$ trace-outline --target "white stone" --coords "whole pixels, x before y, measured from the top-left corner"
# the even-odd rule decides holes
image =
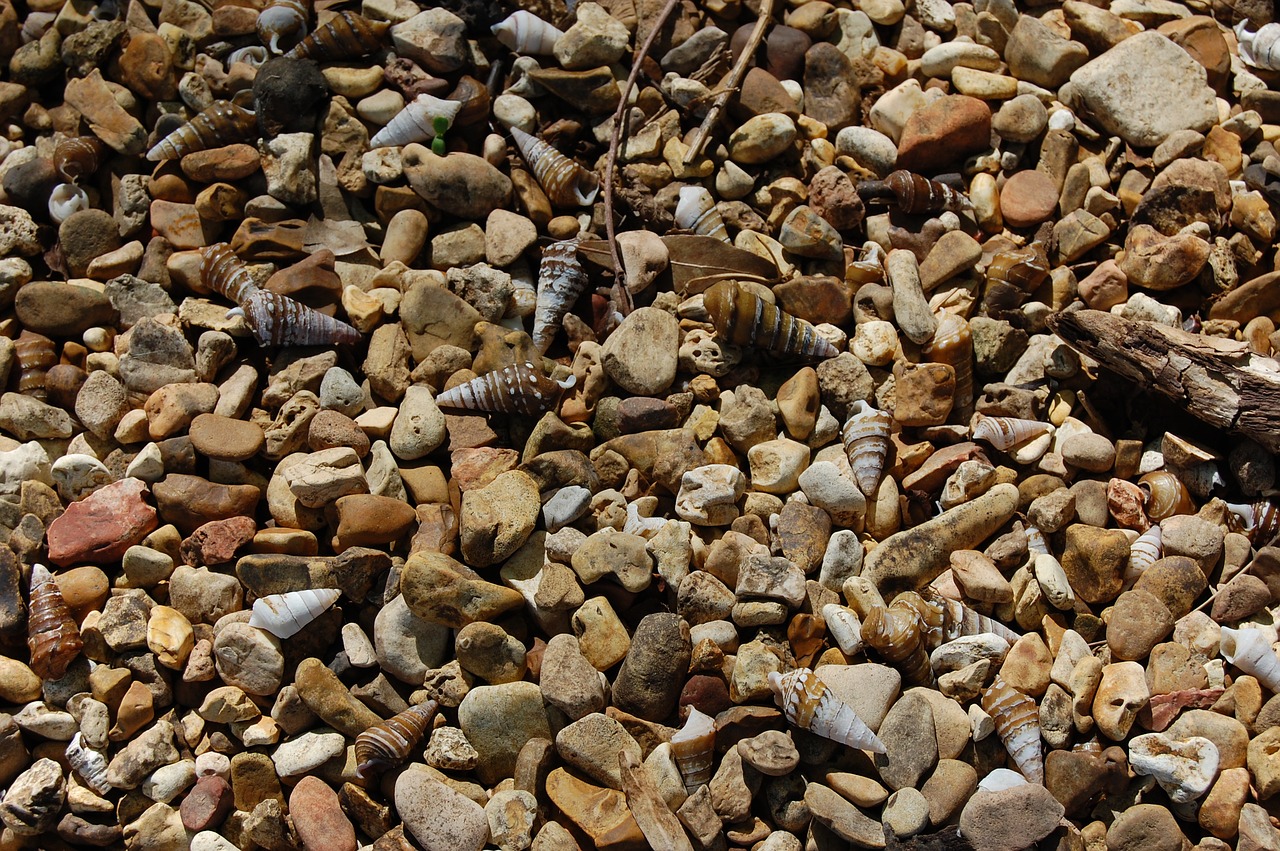
[[[196,781],[195,760],[186,759],[158,768],[142,782],[142,793],[152,800],[163,803],[170,802]]]
[[[809,465],[810,451],[807,445],[784,438],[758,443],[747,452],[753,490],[785,496],[797,489],[800,476]]]
[[[861,528],[866,508],[865,497],[853,481],[842,475],[836,464],[826,461],[820,461],[811,465],[800,474],[798,483],[809,503],[827,511],[835,525]]]
[[[562,488],[543,504],[542,512],[545,526],[549,533],[553,533],[583,516],[590,509],[591,491],[583,486],[571,485]]]
[[[345,751],[345,739],[341,733],[324,733],[308,732],[278,746],[272,755],[277,774],[282,778],[305,776]]]
[[[707,526],[721,526],[731,524],[739,515],[737,502],[746,491],[746,479],[741,470],[734,466],[722,464],[709,464],[689,470],[683,475],[676,501],[676,513],[684,520],[696,525]]]
[[[51,466],[51,475],[59,495],[68,502],[78,501],[88,496],[96,490],[112,482],[114,477],[102,462],[88,454],[68,454],[56,460]]]

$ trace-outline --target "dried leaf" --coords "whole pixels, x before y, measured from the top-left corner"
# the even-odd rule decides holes
[[[740,280],[756,280],[767,284],[777,282],[781,277],[774,263],[753,253],[734,247],[714,238],[695,235],[670,235],[662,238],[669,249],[674,288],[683,295],[697,294],[717,281],[729,278]],[[701,288],[694,288],[695,280]]]
[[[357,221],[320,219],[313,216],[308,220],[304,235],[304,246],[308,253],[327,248],[339,257],[370,249],[363,227]]]

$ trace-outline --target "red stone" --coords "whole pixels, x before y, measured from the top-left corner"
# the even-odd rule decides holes
[[[207,522],[198,528],[181,544],[180,551],[185,563],[192,566],[214,566],[231,561],[239,548],[252,540],[258,528],[255,519],[246,515]]]
[[[962,95],[951,95],[942,97],[914,112],[907,121],[900,138],[897,167],[926,174],[936,173],[946,167],[959,165],[970,155],[990,149],[991,121],[991,110],[982,100]]]
[[[342,810],[339,797],[324,781],[316,777],[309,776],[303,778],[294,788],[289,797],[289,809],[292,821],[306,851],[356,851],[357,847],[354,827]]]
[[[184,826],[188,830],[196,832],[211,829],[217,829],[234,808],[234,798],[231,786],[225,779],[215,774],[199,778],[180,806],[179,813]]]
[[[158,525],[156,510],[144,500],[146,485],[139,479],[129,478],[111,484],[97,491],[85,499],[71,504],[64,513],[50,524],[47,534],[48,558],[55,566],[66,566],[82,563],[104,564],[118,561],[129,547],[138,543]]]

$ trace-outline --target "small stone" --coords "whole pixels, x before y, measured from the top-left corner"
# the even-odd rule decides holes
[[[442,553],[419,552],[411,556],[404,568],[401,580],[401,586],[405,601],[413,613],[426,620],[453,628],[460,628],[471,622],[490,620],[523,604],[523,598],[516,591],[476,579],[465,578],[466,569]]]
[[[805,788],[804,800],[813,814],[813,818],[846,842],[853,843],[860,847],[875,848],[884,847],[884,834],[880,823],[869,818],[850,802],[827,786],[811,782]]]
[[[121,558],[128,548],[140,542],[144,536],[157,526],[156,511],[142,499],[146,486],[138,479],[126,479],[100,489],[90,496],[73,504],[59,517],[50,524],[47,535],[49,558],[55,565],[66,565],[87,561],[106,563]]]
[[[1054,178],[1041,171],[1032,169],[1020,171],[1011,176],[1000,191],[1000,211],[1004,220],[1009,226],[1017,228],[1036,226],[1052,217],[1058,206],[1059,190]]]
[[[1066,546],[1060,562],[1076,595],[1088,603],[1103,603],[1114,599],[1121,587],[1123,570],[1128,561],[1129,549],[1128,539],[1117,530],[1105,530],[1074,523],[1066,529]]]
[[[463,496],[460,520],[462,553],[468,563],[477,567],[483,567],[503,561],[523,545],[533,530],[540,512],[540,501],[537,485],[529,475],[521,471],[510,471],[501,474],[484,487],[468,491]]]
[[[611,379],[628,392],[640,395],[655,395],[666,389],[675,377],[679,344],[679,324],[672,314],[658,308],[644,307],[633,311],[612,333],[605,342],[603,353],[604,369]]]
[[[767,113],[750,118],[731,134],[728,143],[729,156],[736,162],[746,165],[762,164],[778,156],[792,144],[796,137],[796,126],[791,118],[781,113]]]
[[[443,443],[445,436],[445,418],[436,405],[430,388],[416,384],[406,390],[390,435],[389,446],[396,457],[405,460],[415,460],[430,453]]]
[[[1033,845],[1051,833],[1057,826],[1064,813],[1064,807],[1040,784],[1027,783],[996,792],[978,791],[971,797],[960,814],[960,833],[976,847],[989,851],[1014,851]]]
[[[511,776],[520,749],[526,741],[535,738],[552,739],[539,688],[535,684],[527,682],[513,682],[499,685],[477,687],[470,690],[458,708],[459,726],[480,756],[476,771],[482,783],[494,783],[503,777]]]
[[[933,711],[920,695],[906,694],[895,703],[876,732],[886,749],[886,753],[876,755],[876,762],[881,778],[890,789],[899,789],[916,786],[925,775],[933,769],[938,757]]]
[[[427,70],[436,73],[448,73],[462,68],[467,58],[465,43],[466,23],[459,17],[443,8],[438,8],[421,12],[391,28],[391,37],[398,55],[418,63]]]
[[[411,769],[401,773],[395,783],[394,799],[396,810],[404,820],[408,830],[425,851],[480,851],[485,846],[489,833],[483,807],[424,771]]]
[[[930,173],[940,171],[947,165],[958,163],[966,156],[983,151],[988,147],[991,127],[991,110],[985,103],[977,99],[961,95],[949,95],[938,99],[912,113],[903,128],[898,147],[897,166],[918,172]]]
[[[1106,832],[1106,851],[1137,851],[1141,849],[1152,851],[1177,851],[1186,841],[1173,815],[1165,807],[1152,804],[1137,804],[1120,813]]]
[[[470,154],[454,152],[440,158],[424,146],[415,143],[404,147],[402,157],[404,172],[415,192],[441,211],[465,219],[478,220],[485,219],[493,210],[504,207],[510,198],[512,187],[511,179],[483,159]]]

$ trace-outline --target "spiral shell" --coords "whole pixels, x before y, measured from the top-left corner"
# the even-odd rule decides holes
[[[207,288],[238,304],[246,300],[258,287],[245,264],[238,258],[227,243],[217,243],[201,250],[201,260],[200,271],[202,284]]]
[[[539,269],[538,288],[535,306],[532,339],[539,352],[543,353],[549,348],[565,316],[587,288],[588,277],[577,255],[577,240],[567,240],[551,244],[544,249]]]
[[[772,671],[768,676],[769,684],[778,705],[789,722],[812,733],[855,748],[884,753],[884,745],[852,708],[834,695],[814,672],[807,668],[799,668],[784,674]]]
[[[1243,532],[1255,547],[1261,547],[1270,544],[1280,532],[1280,508],[1272,499],[1261,499],[1249,504],[1226,503],[1231,513],[1228,520],[1233,530]]]
[[[856,612],[851,609],[835,604],[826,604],[821,611],[828,632],[846,657],[853,657],[862,650],[864,644],[861,633],[861,622]]]
[[[869,608],[862,619],[862,636],[866,645],[874,649],[884,660],[900,670],[904,680],[911,685],[932,687],[936,685],[925,642],[923,624],[918,612],[909,605],[896,603],[888,607],[876,605]]]
[[[362,57],[381,46],[390,27],[389,22],[372,20],[353,12],[343,11],[309,34],[291,50],[284,54],[289,59],[310,59],[317,62],[325,62]]]
[[[1196,510],[1187,487],[1175,474],[1167,470],[1158,470],[1146,474],[1138,480],[1138,486],[1145,492],[1147,499],[1145,507],[1147,516],[1155,523],[1175,514],[1190,514]]]
[[[1041,285],[1050,272],[1050,265],[1046,254],[1040,243],[1036,242],[1026,246],[1007,249],[996,254],[989,263],[986,270],[986,280],[988,284],[1004,284],[1015,288],[1025,293],[1030,293]]]
[[[41,679],[56,680],[62,677],[71,663],[81,652],[83,643],[75,621],[52,575],[43,564],[34,564],[31,571],[28,625],[28,646],[31,654],[30,667]]]
[[[998,673],[991,686],[983,691],[980,701],[982,709],[992,718],[997,733],[1019,770],[1028,781],[1042,784],[1044,780],[1039,713],[1035,699],[1010,686]]]
[[[983,440],[997,450],[1004,451],[1025,443],[1039,436],[1053,431],[1052,423],[1009,417],[992,417],[979,414],[972,428],[971,434],[973,440]]]
[[[257,123],[255,114],[229,101],[219,100],[199,113],[193,119],[167,135],[148,151],[146,158],[151,161],[162,161],[180,158],[191,153],[247,141],[256,137]]]
[[[1269,638],[1262,630],[1249,628],[1235,629],[1223,626],[1221,630],[1220,643],[1220,651],[1224,659],[1246,673],[1252,675],[1267,689],[1273,693],[1280,693],[1280,656],[1275,651]]]
[[[599,189],[598,180],[595,175],[545,142],[513,126],[510,130],[523,157],[532,170],[536,179],[554,206],[565,208],[589,205],[594,201]]]
[[[571,388],[575,382],[574,376],[569,376],[564,383],[559,383],[546,376],[531,361],[516,364],[480,376],[439,394],[435,401],[438,406],[496,413],[513,413],[535,416],[543,413],[553,407],[561,391]]]
[[[322,614],[337,601],[341,593],[335,589],[306,589],[298,591],[260,597],[253,604],[249,625],[262,629],[281,639],[288,639],[299,632]]]
[[[361,340],[360,332],[350,325],[313,309],[291,298],[260,289],[254,291],[237,307],[228,312],[228,316],[243,315],[259,346],[300,346],[354,344]]]
[[[280,46],[281,40],[291,41],[303,36],[311,12],[310,3],[305,0],[273,0],[260,12],[255,23],[259,38],[272,54],[279,54],[283,52]]]
[[[829,358],[839,355],[835,347],[818,333],[815,327],[806,321],[791,315],[732,280],[725,280],[714,285],[704,293],[704,302],[707,312],[721,339],[736,345],[751,346],[780,354],[811,358]]]
[[[354,749],[357,766],[357,775],[364,778],[393,767],[407,758],[416,745],[421,741],[438,709],[437,701],[428,700],[366,729],[356,738]]]
[[[1131,545],[1129,558],[1123,581],[1125,588],[1131,588],[1144,571],[1162,556],[1162,530],[1158,524],[1152,526],[1140,535]]]
[[[943,644],[962,637],[985,634],[993,634],[1007,641],[1011,646],[1022,636],[998,621],[975,611],[959,601],[945,597],[927,585],[919,592],[904,592],[894,599],[894,605],[909,605],[918,612],[924,632],[925,646],[930,652]]]
[[[255,45],[238,48],[227,55],[225,64],[228,68],[237,63],[243,63],[254,69],[260,68],[264,63],[270,59],[271,55],[266,47]]]
[[[17,390],[24,395],[43,401],[47,399],[46,378],[48,370],[58,362],[57,350],[53,341],[47,337],[24,329],[15,341],[15,355],[19,368]]]
[[[699,235],[711,237],[728,243],[730,240],[723,220],[710,193],[703,186],[684,186],[679,191],[678,201],[674,214],[674,221],[677,226],[694,232]]]
[[[522,9],[514,12],[501,22],[492,25],[491,30],[500,43],[516,53],[528,55],[549,55],[553,53],[556,42],[565,33],[532,13]]]
[[[892,418],[887,412],[875,409],[866,400],[859,400],[850,405],[850,414],[842,429],[841,435],[857,485],[864,495],[870,498],[874,497],[879,486],[891,441],[890,437]]]
[[[1248,20],[1245,20],[1236,25],[1235,30],[1238,40],[1240,57],[1248,65],[1260,69],[1274,71],[1280,70],[1280,24],[1274,23],[1265,24],[1255,33],[1247,33]]]
[[[89,209],[91,205],[87,192],[74,183],[63,183],[55,186],[50,195],[48,202],[48,209],[51,220],[56,224],[60,224],[76,212]]]
[[[65,180],[73,183],[96,172],[100,166],[104,147],[102,141],[93,136],[78,136],[64,139],[55,146],[53,160],[55,172]]]
[[[461,107],[453,120],[453,127],[466,127],[487,122],[490,113],[491,101],[490,93],[485,83],[469,75],[463,75],[453,90],[448,93],[447,100],[459,103]]]
[[[973,381],[973,348],[971,331],[967,319],[945,311],[939,318],[934,336],[923,346],[922,356],[930,362],[946,364],[953,368],[955,380],[951,419],[966,423],[972,417],[974,400]]]
[[[65,754],[69,765],[84,781],[86,785],[100,795],[106,795],[112,788],[107,779],[108,760],[105,754],[88,746],[83,740],[83,734],[77,731],[66,749]]]
[[[940,182],[932,181],[922,176],[900,169],[889,174],[881,181],[865,181],[858,186],[858,193],[868,200],[878,200],[891,203],[904,214],[921,214],[947,211],[961,212],[972,208],[972,203],[965,195]]]
[[[442,117],[450,127],[463,104],[457,101],[440,99],[428,94],[419,94],[370,140],[370,148],[406,145],[431,139],[436,136],[435,120]]]
[[[670,743],[674,758],[684,783],[687,794],[692,794],[696,789],[709,783],[713,772],[716,731],[714,719],[691,706],[690,712],[683,727],[671,737]]]

